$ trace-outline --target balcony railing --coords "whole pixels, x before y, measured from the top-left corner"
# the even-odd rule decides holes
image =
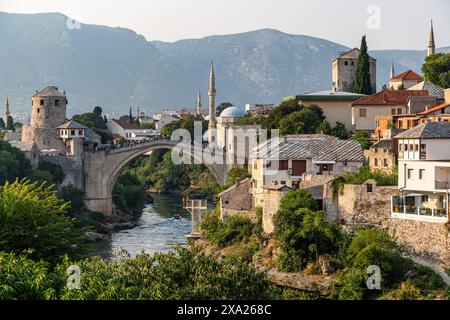
[[[408,205],[393,205],[392,208],[393,212],[391,213],[396,214],[404,214],[420,216],[429,217],[443,218],[447,218],[447,210],[444,208],[431,208],[419,207]]]

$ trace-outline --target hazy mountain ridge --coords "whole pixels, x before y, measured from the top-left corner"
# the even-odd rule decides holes
[[[176,106],[193,106],[198,88],[202,90],[204,101],[203,106],[207,106],[207,89],[210,60],[215,60],[218,96],[217,101],[230,101],[239,105],[251,102],[279,102],[283,97],[309,91],[329,89],[331,85],[331,62],[339,53],[350,48],[330,41],[307,36],[286,34],[276,30],[266,29],[231,35],[205,37],[201,39],[183,40],[172,43],[157,41],[148,41],[142,36],[129,29],[82,24],[80,30],[67,28],[67,17],[57,13],[31,15],[0,13],[0,97],[10,96],[12,112],[29,112],[30,98],[36,89],[41,89],[47,85],[58,85],[62,90],[66,90],[69,99],[70,113],[76,113],[90,109],[95,105],[100,105],[108,112],[114,111],[120,114],[127,114],[129,106],[138,106],[143,110],[154,112],[163,107]],[[396,64],[396,73],[409,68],[419,72],[426,51],[402,50],[383,50],[370,53],[378,60],[378,87],[387,82],[391,60]]]

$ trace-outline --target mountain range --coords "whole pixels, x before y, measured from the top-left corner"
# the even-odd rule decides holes
[[[152,113],[167,107],[194,107],[198,88],[203,93],[203,107],[207,107],[207,91],[210,61],[214,60],[216,70],[217,102],[228,101],[241,106],[247,103],[279,103],[283,97],[313,91],[331,89],[331,61],[349,48],[334,42],[309,36],[288,34],[272,29],[265,29],[230,35],[211,36],[200,39],[183,40],[171,43],[158,41],[147,41],[144,37],[129,29],[83,24],[77,29],[68,28],[67,17],[58,13],[29,14],[0,13],[0,99],[8,96],[13,114],[29,114],[31,96],[38,90],[50,85],[55,85],[66,91],[69,101],[69,115],[89,111],[96,105],[101,105],[107,114],[118,115],[127,114],[130,106]],[[392,60],[398,73],[407,69],[419,72],[425,56],[425,50],[382,50],[369,52],[378,61],[377,82],[379,87],[388,82],[389,70]],[[450,52],[450,46],[437,50]]]

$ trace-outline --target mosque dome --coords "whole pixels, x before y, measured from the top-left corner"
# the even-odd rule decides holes
[[[234,107],[229,107],[222,111],[222,112],[220,115],[220,117],[231,118],[238,118],[243,117],[245,116],[245,112],[243,109],[236,107],[232,106]]]

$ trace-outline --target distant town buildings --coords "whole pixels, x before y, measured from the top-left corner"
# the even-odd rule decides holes
[[[389,88],[393,90],[406,89],[410,88],[416,85],[420,82],[422,81],[422,77],[413,71],[412,70],[408,70],[392,77],[391,78],[389,82]]]

